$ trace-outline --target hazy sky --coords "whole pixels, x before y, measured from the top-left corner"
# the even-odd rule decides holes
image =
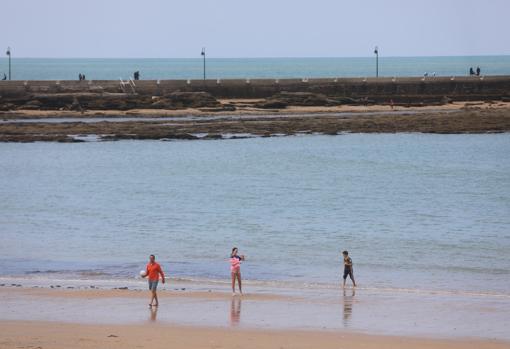
[[[510,54],[510,0],[489,0],[483,1],[461,0],[312,0],[142,0],[0,0],[0,46],[12,46],[13,56],[22,57],[200,57],[201,46],[207,46],[208,57],[318,57],[371,56],[375,45],[379,45],[381,55],[389,56],[472,55]]]

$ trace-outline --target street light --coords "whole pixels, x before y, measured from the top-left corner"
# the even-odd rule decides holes
[[[203,56],[203,79],[205,82],[206,78],[206,51],[204,46],[202,49],[201,55]]]
[[[8,47],[6,53],[6,54],[8,57],[8,64],[9,68],[8,75],[9,80],[11,80],[11,51],[10,47]]]
[[[379,52],[378,47],[377,45],[374,50],[374,54],[376,55],[376,77],[378,77],[379,73],[379,69],[378,56]]]

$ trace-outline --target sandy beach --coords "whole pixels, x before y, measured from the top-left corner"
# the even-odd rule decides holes
[[[150,323],[136,326],[130,325],[110,325],[106,326],[33,321],[11,322],[1,321],[0,348],[128,348],[187,348],[191,349],[208,348],[222,349],[241,348],[279,349],[284,348],[335,348],[396,349],[400,348],[415,349],[429,348],[446,349],[498,349],[509,348],[510,344],[496,341],[428,339],[420,338],[377,336],[349,333],[339,333],[308,331],[272,331],[207,328],[199,327],[166,326]]]
[[[364,289],[327,292],[318,291],[296,295],[268,290],[264,293],[258,291],[233,298],[229,293],[216,290],[197,290],[197,285],[169,285],[160,291],[160,308],[147,309],[147,291],[140,289],[106,289],[63,285],[54,288],[5,286],[0,287],[0,348],[73,348],[109,347],[114,348],[161,348],[168,347],[205,348],[307,348],[320,346],[326,348],[509,348],[510,344],[503,334],[489,333],[488,328],[497,328],[487,323],[495,320],[503,327],[508,320],[505,308],[507,298],[498,296],[480,301],[484,296],[464,295],[416,294]]]

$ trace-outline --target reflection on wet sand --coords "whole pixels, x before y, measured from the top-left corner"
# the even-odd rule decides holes
[[[157,319],[157,315],[158,307],[150,307],[150,316],[149,321],[151,322],[155,322]]]
[[[241,313],[241,298],[237,296],[236,297],[232,297],[231,303],[230,320],[230,324],[231,326],[235,326],[239,325],[240,321]]]
[[[348,292],[345,288],[343,291],[343,321],[344,327],[349,327],[350,321],[352,314],[353,308],[353,304],[355,293],[355,289],[353,288],[349,291]]]

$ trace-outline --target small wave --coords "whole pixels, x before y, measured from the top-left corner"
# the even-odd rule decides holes
[[[85,277],[89,276],[92,277],[97,276],[95,277],[102,276],[111,276],[111,274],[101,271],[81,271],[83,272],[79,272],[79,274]]]
[[[65,271],[57,270],[35,270],[31,271],[28,271],[24,273],[28,275],[39,274],[58,274],[65,273]]]
[[[74,280],[82,282],[107,281],[112,284],[125,282],[142,281],[139,277],[137,273],[125,272],[118,274],[113,274],[100,269],[92,270],[65,271],[59,270],[33,270],[25,273],[27,280],[45,280],[49,282],[57,279],[70,281]],[[510,293],[506,292],[483,290],[428,289],[424,288],[381,286],[367,284],[366,286],[362,285],[357,287],[358,291],[376,294],[410,294],[432,296],[471,297],[489,297],[510,299]],[[285,280],[268,280],[246,279],[242,282],[247,286],[258,289],[263,292],[274,290],[288,290],[294,292],[332,291],[340,289],[340,283],[334,283],[309,282]],[[215,286],[219,286],[223,287],[229,284],[230,280],[226,278],[183,276],[171,276],[168,281],[175,283],[188,284],[200,287]],[[25,279],[22,277],[12,276],[13,279]],[[6,275],[1,278],[5,279]]]

